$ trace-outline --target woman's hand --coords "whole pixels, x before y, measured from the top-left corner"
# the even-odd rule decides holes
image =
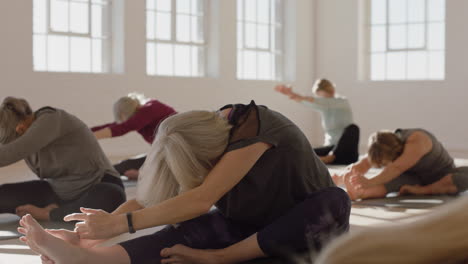
[[[350,182],[355,188],[359,189],[371,187],[372,185],[369,179],[368,179],[361,174],[357,174],[359,175],[355,175],[350,178]]]
[[[80,239],[108,239],[126,232],[128,229],[126,215],[122,214],[113,215],[102,210],[89,209],[85,208],[80,208],[82,213],[76,213],[68,215],[63,219],[66,221],[82,221],[75,224],[75,231],[79,235]]]
[[[292,93],[292,88],[289,86],[283,84],[275,86],[275,91],[276,91],[285,95],[286,95],[290,96]]]

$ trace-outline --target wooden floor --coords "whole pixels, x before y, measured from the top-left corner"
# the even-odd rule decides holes
[[[396,224],[409,221],[415,221],[418,217],[430,212],[436,206],[449,202],[456,197],[413,197],[409,196],[401,198],[391,198],[383,200],[376,200],[354,203],[352,209],[350,221],[351,225],[351,232],[371,226],[383,224]],[[26,264],[41,263],[38,256],[16,238],[12,239],[4,239],[11,234],[10,230],[0,230],[0,264]],[[17,182],[35,179],[35,177],[27,168],[24,163],[21,162],[5,168],[0,168],[0,184],[12,182]],[[140,231],[131,236],[127,234],[111,240],[105,244],[112,244],[127,240],[135,237],[152,233],[160,229],[160,227]],[[128,198],[131,199],[135,197],[136,187],[131,187],[126,190]],[[341,171],[344,167],[330,167],[331,172]],[[468,165],[468,160],[457,160],[458,165]],[[0,219],[5,216],[0,215]],[[371,174],[376,173],[374,170]],[[11,215],[7,217],[15,217]]]

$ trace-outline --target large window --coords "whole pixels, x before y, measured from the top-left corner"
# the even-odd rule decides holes
[[[98,73],[109,72],[111,68],[112,49],[111,40],[111,0],[33,0],[33,67],[35,71],[78,72],[89,72]]]
[[[146,16],[147,24],[146,28],[147,36],[147,75],[173,76],[198,77],[205,75],[206,50],[206,32],[205,28],[207,16],[207,0],[146,0]]]
[[[370,55],[368,65],[370,80],[441,80],[445,78],[445,0],[369,0],[369,21],[368,34]]]
[[[265,80],[282,80],[283,43],[283,19],[281,4],[282,0],[237,0],[237,50],[237,78],[242,79]]]

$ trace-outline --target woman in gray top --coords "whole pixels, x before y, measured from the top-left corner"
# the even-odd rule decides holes
[[[0,167],[7,166],[21,160],[25,160],[26,164],[41,180],[0,185],[0,213],[14,213],[20,216],[31,214],[37,219],[46,220],[63,221],[63,217],[68,214],[79,211],[79,207],[98,207],[108,211],[112,211],[125,201],[125,193],[119,176],[105,156],[96,139],[92,133],[83,122],[74,116],[62,110],[49,107],[45,107],[33,112],[25,99],[6,97],[0,107]]]
[[[325,142],[323,147],[313,149],[325,164],[349,164],[357,161],[359,155],[358,151],[359,139],[359,127],[353,123],[353,118],[351,108],[348,100],[344,97],[336,95],[335,86],[328,79],[318,79],[315,83],[312,89],[314,96],[303,96],[294,92],[290,86],[280,85],[276,86],[275,90],[287,96],[291,99],[307,106],[320,113],[322,121],[322,126],[325,133]]]
[[[350,166],[345,174],[341,176],[334,176],[335,183],[345,183],[348,193],[353,200],[360,199],[385,197],[386,193],[393,192],[420,194],[452,194],[468,189],[468,168],[464,167],[455,168],[453,159],[434,135],[424,129],[399,129],[394,132],[386,131],[379,131],[370,137],[367,157]],[[368,179],[363,175],[372,167],[385,167],[376,177]]]
[[[247,105],[238,104],[225,106],[217,112],[205,111],[193,111],[177,114],[167,118],[160,125],[150,153],[142,169],[138,184],[137,199],[128,201],[111,214],[97,210],[87,209],[85,213],[67,216],[65,220],[79,220],[75,232],[62,232],[60,240],[47,233],[29,216],[23,218],[23,240],[38,252],[56,263],[68,263],[71,258],[77,263],[137,263],[141,264],[150,263],[238,263],[258,258],[296,256],[300,251],[319,250],[329,238],[346,231],[349,225],[350,203],[349,198],[343,190],[334,186],[326,167],[318,158],[304,135],[296,125],[279,113],[262,106],[257,106],[253,101]],[[76,237],[84,239],[105,239],[124,233],[159,225],[168,225],[161,231],[108,247],[92,247]],[[210,210],[214,204],[218,209]],[[270,260],[263,263],[277,263]],[[215,251],[202,249],[220,249]],[[84,244],[86,248],[78,248]]]

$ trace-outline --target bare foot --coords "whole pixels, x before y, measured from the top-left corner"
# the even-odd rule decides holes
[[[344,185],[345,183],[344,184],[344,179],[345,177],[341,175],[335,174],[334,174],[331,176],[333,181],[336,185]]]
[[[30,215],[25,215],[20,221],[21,227],[17,229],[24,236],[19,239],[25,243],[34,251],[42,255],[43,259],[47,259],[50,262],[58,264],[70,264],[83,262],[81,260],[81,249],[70,244],[46,232],[38,222]]]
[[[216,254],[217,250],[207,250],[193,249],[179,244],[170,248],[166,248],[161,251],[161,256],[165,258],[160,263],[167,264],[171,263],[184,264],[227,264],[227,262],[224,262],[222,257]]]
[[[359,188],[353,185],[351,181],[351,177],[350,175],[346,175],[344,181],[346,188],[346,190],[351,200],[357,200],[362,198],[364,192],[362,188]]]
[[[124,175],[130,180],[138,180],[139,175],[139,171],[135,169],[130,169],[132,170],[128,170],[124,172]]]
[[[49,215],[52,210],[59,207],[58,206],[57,204],[51,204],[43,208],[38,207],[30,204],[25,204],[27,205],[18,206],[15,211],[18,216],[22,217],[28,214],[29,214],[34,218],[38,220],[45,221],[49,221],[50,219]]]
[[[449,194],[454,194],[458,192],[458,188],[454,185],[451,173],[438,181],[428,185],[423,186],[417,185],[405,185],[400,188],[400,194],[411,194],[426,195]]]
[[[321,156],[319,157],[322,162],[326,164],[330,164],[334,162],[335,160],[335,156],[333,155],[328,155],[324,156]]]

